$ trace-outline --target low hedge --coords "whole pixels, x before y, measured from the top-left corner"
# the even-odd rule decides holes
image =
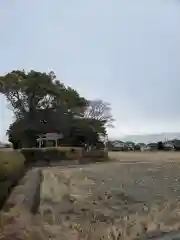
[[[17,181],[20,179],[24,172],[24,165],[25,159],[21,153],[17,151],[2,151],[4,150],[0,151],[0,210],[5,200],[8,196],[13,186],[16,185]]]
[[[96,149],[86,152],[85,151],[83,157],[80,162],[83,163],[96,162],[100,162],[107,161],[108,159],[108,151],[103,150],[99,150]]]
[[[93,162],[98,161],[104,161],[108,159],[108,151],[100,150],[92,150],[87,152],[82,149],[84,148],[70,147],[50,147],[48,148],[25,148],[21,150],[21,152],[24,156],[26,160],[26,164],[31,165],[32,163],[32,165],[37,163],[48,164],[52,161],[53,162],[59,162],[62,160],[79,160],[79,162],[86,162],[86,160]]]
[[[84,158],[98,158],[96,159],[101,158],[108,158],[108,151],[102,150],[97,150],[96,149],[86,152],[84,152]]]
[[[78,160],[82,157],[83,153],[82,148],[64,147],[52,147],[48,148],[25,148],[21,150],[21,152],[24,156],[27,164],[32,164],[41,161],[49,163],[51,161],[71,160]]]
[[[30,171],[28,171],[24,177],[19,181],[18,185],[13,191],[5,203],[3,207],[3,212],[9,213],[13,210],[15,212],[20,210],[24,210],[31,213],[36,214],[39,207],[40,201],[40,190],[42,178],[42,174],[40,169],[35,168]]]

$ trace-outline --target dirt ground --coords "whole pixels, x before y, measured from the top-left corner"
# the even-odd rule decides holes
[[[121,161],[141,161],[146,162],[146,161],[150,162],[152,161],[154,162],[161,161],[165,162],[164,161],[172,162],[170,161],[180,161],[180,152],[172,151],[166,151],[168,152],[162,151],[156,151],[154,152],[109,152],[109,157],[113,159],[115,159]]]
[[[41,202],[39,214],[43,220],[45,229],[49,235],[49,239],[66,239],[73,240],[86,239],[90,240],[109,239],[115,240],[122,239],[145,239],[166,232],[176,231],[180,229],[180,153],[173,152],[161,153],[120,153],[115,152],[109,153],[110,157],[118,161],[104,163],[100,163],[70,167],[57,167],[45,168],[43,171],[43,182],[41,190]]]

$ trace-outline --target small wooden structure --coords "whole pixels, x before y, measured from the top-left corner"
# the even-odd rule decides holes
[[[39,145],[39,148],[41,148],[44,142],[47,147],[48,143],[49,142],[55,142],[55,145],[57,148],[58,144],[58,140],[63,138],[63,135],[62,134],[54,133],[45,133],[47,134],[39,135],[37,139],[36,139]]]

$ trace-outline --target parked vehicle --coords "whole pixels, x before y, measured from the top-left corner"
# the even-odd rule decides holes
[[[169,151],[167,150],[171,151],[175,149],[173,144],[171,143],[165,143],[164,146],[164,150]]]
[[[158,144],[156,143],[149,143],[148,145],[147,143],[147,148],[151,151],[157,151],[158,149]]]

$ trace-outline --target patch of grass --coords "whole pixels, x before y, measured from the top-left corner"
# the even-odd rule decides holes
[[[43,240],[50,239],[49,235],[45,231],[43,226],[39,220],[39,219],[33,217],[30,213],[26,212],[22,209],[14,209],[7,213],[2,213],[0,216],[0,230],[1,228],[0,235],[0,240],[9,240],[13,239],[20,240]]]
[[[24,169],[24,165],[25,159],[22,154],[18,151],[0,151],[0,182],[3,181],[5,181],[11,179],[18,174]]]
[[[19,179],[23,173],[24,169],[24,164],[25,160],[23,156],[20,152],[16,151],[0,151],[0,210],[4,202],[8,196],[12,188],[16,183]]]

